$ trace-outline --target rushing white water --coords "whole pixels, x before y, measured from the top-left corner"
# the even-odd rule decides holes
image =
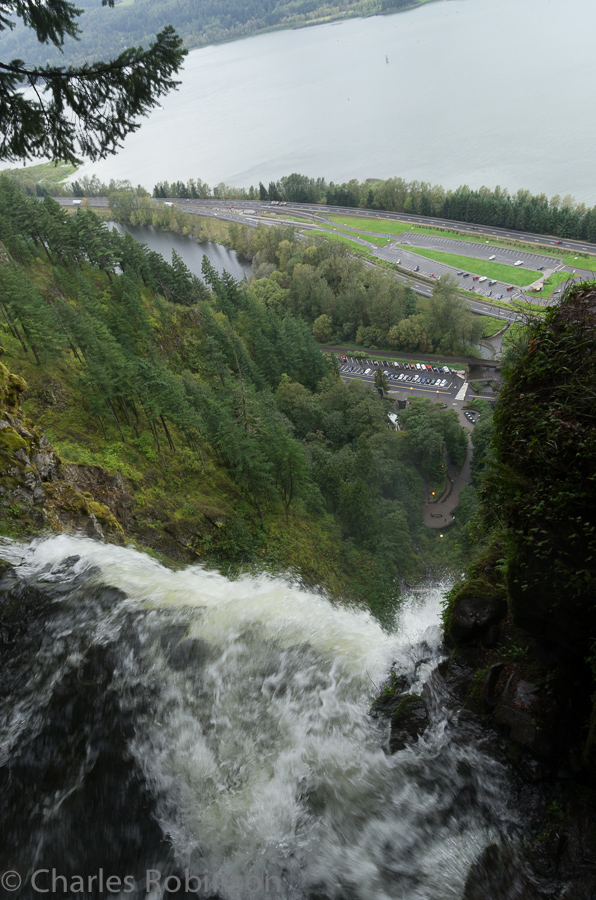
[[[84,807],[88,781],[99,776],[104,765],[100,738],[116,729],[125,744],[126,779],[119,780],[116,793],[124,791],[136,771],[164,844],[157,857],[144,841],[145,854],[125,851],[121,838],[87,846],[104,829],[105,788],[88,811],[89,838],[80,837],[81,848],[68,850],[70,872],[95,864],[120,867],[113,874],[133,874],[141,896],[142,869],[160,869],[168,846],[171,890],[184,869],[203,879],[200,896],[452,900],[461,897],[466,872],[481,850],[509,826],[501,768],[469,741],[454,740],[450,725],[453,715],[443,707],[443,690],[433,674],[441,655],[439,623],[442,585],[431,586],[405,601],[389,635],[365,612],[331,604],[326,598],[274,578],[246,576],[235,581],[194,566],[174,573],[138,552],[64,536],[36,542],[27,547],[8,544],[1,554],[19,566],[6,584],[15,596],[26,585],[51,595],[49,611],[36,626],[43,628],[43,639],[17,682],[16,675],[4,707],[0,753],[5,763],[13,760],[14,779],[33,754],[35,809],[46,809],[37,826],[31,812],[22,830],[28,837],[24,845],[16,822],[13,841],[29,874],[53,855],[65,852],[57,831],[67,834],[77,792]],[[369,717],[370,703],[393,665],[417,693],[423,691],[430,711],[430,728],[402,750],[388,756],[388,722]],[[53,734],[56,719],[72,721],[52,752],[53,791],[46,789],[49,777],[36,760],[40,735]],[[64,713],[65,696],[72,705],[72,683],[82,690],[85,704],[104,711],[92,713],[102,727],[88,725],[89,708]],[[149,896],[160,897],[163,884],[156,875]],[[82,749],[65,753],[64,740]],[[23,600],[39,614],[39,600]],[[133,815],[134,827],[143,830],[138,812]],[[66,754],[70,767],[55,762]],[[52,858],[59,871],[66,860]]]

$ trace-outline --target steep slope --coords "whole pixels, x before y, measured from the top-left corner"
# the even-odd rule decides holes
[[[520,780],[519,800],[534,837],[512,855],[505,847],[483,856],[471,878],[466,900],[489,894],[495,897],[592,897],[596,888],[593,861],[596,850],[596,749],[593,741],[596,735],[596,421],[594,415],[594,385],[596,381],[596,285],[584,284],[569,290],[560,305],[530,326],[509,367],[495,414],[494,463],[484,485],[482,508],[485,527],[493,533],[491,547],[472,564],[466,579],[451,590],[445,620],[447,641],[456,649],[442,670],[450,690],[491,732],[496,751],[512,762]],[[511,893],[516,882],[525,892]],[[506,886],[499,871],[508,873]]]

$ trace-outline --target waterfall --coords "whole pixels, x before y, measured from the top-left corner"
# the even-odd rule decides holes
[[[244,576],[233,581],[196,565],[174,572],[139,552],[61,535],[26,545],[6,542],[0,554],[16,566],[3,575],[0,621],[4,649],[0,712],[1,870],[19,874],[24,896],[105,897],[204,897],[294,900],[459,900],[469,866],[483,849],[512,827],[504,770],[473,740],[454,736],[455,711],[449,709],[436,667],[442,656],[439,622],[444,585],[430,585],[404,600],[390,634],[362,609],[347,608],[280,578]],[[388,755],[389,722],[369,716],[370,704],[392,668],[426,699],[431,724],[420,739]]]

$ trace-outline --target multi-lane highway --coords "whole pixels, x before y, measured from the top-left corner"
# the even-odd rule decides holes
[[[365,247],[376,257],[398,264],[402,270],[410,270],[412,275],[396,271],[395,277],[413,288],[418,294],[429,297],[433,292],[429,277],[450,273],[467,292],[474,291],[479,298],[466,297],[472,312],[512,322],[518,318],[517,311],[493,305],[492,301],[499,297],[510,300],[524,297],[523,288],[508,289],[511,285],[497,280],[480,282],[473,274],[408,251],[404,244],[421,249],[426,248],[513,265],[521,259],[524,268],[534,271],[542,269],[545,277],[556,271],[568,271],[571,275],[574,270],[563,265],[562,260],[542,254],[439,236],[423,235],[410,232],[400,236],[381,249],[374,242],[375,234],[387,234],[379,230],[382,221],[396,221],[452,229],[477,236],[486,235],[557,247],[557,249],[596,253],[596,245],[585,242],[571,241],[495,228],[407,214],[297,203],[275,204],[265,201],[246,201],[161,199],[156,202],[173,205],[189,213],[243,223],[255,227],[259,224],[274,225],[277,221],[294,213],[311,220],[292,224],[305,231],[313,227],[337,225],[329,220],[328,215],[356,216],[363,219],[363,231],[370,232],[371,240],[354,235],[351,239]],[[91,207],[104,208],[108,206],[108,198],[89,198],[84,202]],[[80,206],[79,198],[55,198],[63,206]],[[426,276],[427,282],[418,280],[417,276]],[[373,261],[365,261],[366,265],[375,266]]]
[[[308,213],[314,217],[334,214],[356,216],[366,219],[385,219],[391,221],[409,222],[413,224],[444,228],[477,235],[497,236],[526,242],[558,247],[572,251],[579,251],[596,255],[596,244],[568,239],[558,239],[553,237],[484,225],[473,225],[456,221],[408,214],[301,203],[289,203],[284,206],[274,206],[269,201],[246,200],[182,200],[174,198],[156,201],[164,203],[174,203],[191,211],[197,207],[223,213],[232,209],[241,214],[250,209],[261,212],[266,211],[282,215],[293,212],[301,214]],[[87,202],[89,206],[105,207],[109,204],[107,198],[88,198]],[[55,197],[61,205],[68,206],[78,205],[77,198]]]

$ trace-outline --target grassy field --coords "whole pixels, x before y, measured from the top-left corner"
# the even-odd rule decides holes
[[[540,292],[536,292],[536,296],[545,299],[551,298],[555,289],[571,280],[574,280],[576,276],[574,276],[567,272],[557,272],[550,276],[544,283],[544,287]]]
[[[505,323],[500,319],[492,318],[488,316],[482,316],[483,333],[481,337],[486,338],[490,337],[502,329],[506,323]]]
[[[524,269],[458,255],[418,248],[408,247],[408,251],[432,260],[489,278],[521,286],[527,286],[540,277],[540,272]]]
[[[33,166],[0,170],[0,174],[4,173],[8,174],[20,183],[28,182],[44,184],[42,185],[50,190],[51,185],[58,184],[62,182],[71,175],[75,173],[79,167],[75,165],[64,163],[59,163],[55,164],[50,162],[40,164]]]
[[[583,269],[592,272],[596,272],[596,256],[588,256],[571,253],[566,255],[564,259],[565,265],[577,269]]]
[[[352,216],[337,216],[329,216],[330,220],[355,228],[362,229],[363,222],[370,221],[370,227],[386,234],[398,235],[407,232],[435,235],[474,243],[487,244],[487,238],[483,235],[478,236],[470,233],[443,228],[420,226],[405,222],[390,222],[380,219],[368,219],[364,217]],[[573,268],[583,268],[589,271],[596,270],[596,256],[589,254],[565,251],[561,248],[516,239],[502,238],[491,236],[489,242],[495,245],[515,247],[519,249],[550,256]],[[545,238],[550,241],[557,238]]]
[[[390,241],[386,237],[382,237],[371,233],[363,232],[359,232],[356,234],[352,231],[347,231],[341,228],[332,230],[332,234],[340,233],[349,236],[357,237],[381,247],[387,245]],[[330,233],[330,228],[324,228],[322,229],[328,233]]]
[[[355,216],[342,216],[334,215],[329,217],[330,221],[355,229],[362,230],[364,225],[369,225],[368,230],[391,235],[399,235],[407,231],[413,230],[408,223],[396,221],[390,221],[374,218]],[[443,234],[440,230],[436,232]],[[426,232],[426,229],[421,230]]]
[[[353,250],[361,255],[369,256],[370,250],[353,240],[352,240],[343,233],[336,232],[323,229],[313,229],[313,233],[318,233],[323,235],[329,239],[341,242],[350,246]]]

